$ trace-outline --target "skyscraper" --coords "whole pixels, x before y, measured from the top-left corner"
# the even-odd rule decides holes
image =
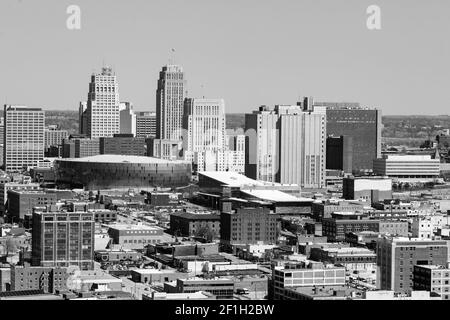
[[[132,103],[128,102],[121,102],[119,107],[120,113],[120,133],[123,134],[131,134],[136,137],[136,115],[134,111],[133,112],[133,107]]]
[[[101,74],[92,74],[89,89],[87,107],[87,127],[86,133],[90,138],[111,137],[115,134],[120,133],[120,116],[119,107],[120,103],[119,96],[119,89],[116,76],[111,67],[103,67]]]
[[[41,211],[37,210],[33,213],[32,224],[33,222],[32,235],[32,265],[46,267],[60,267],[77,266],[83,270],[92,270],[94,266],[93,260],[94,248],[94,231],[95,221],[93,212],[53,212],[48,208]]]
[[[186,82],[182,67],[177,65],[168,65],[163,67],[159,77],[156,95],[156,107],[157,119],[156,138],[166,140],[182,140],[183,113],[183,108],[186,86]]]
[[[325,186],[326,129],[325,124],[326,114],[324,108],[314,107],[302,110],[301,106],[276,106],[274,110],[270,110],[266,107],[261,107],[259,111],[246,115],[246,134],[248,140],[246,144],[246,175],[253,179],[286,184],[298,184],[305,188],[321,188]]]
[[[316,102],[314,106],[323,106],[327,108],[327,134],[337,136],[352,137],[353,148],[352,171],[355,173],[373,171],[373,160],[381,157],[381,139],[382,121],[381,110],[365,108],[360,107],[358,103],[338,103]]]
[[[86,101],[82,101],[79,105],[79,134],[82,134],[87,135],[87,103]]]
[[[230,150],[227,148],[225,124],[225,103],[223,99],[194,99],[190,98],[185,100],[184,107],[183,130],[183,146],[184,158],[194,164],[194,169],[199,172],[206,171],[233,171],[242,172],[242,162],[244,154],[242,139],[240,141],[241,150]]]
[[[44,156],[44,137],[45,113],[39,108],[30,108],[23,106],[17,106],[5,105],[4,110],[4,165],[6,171],[20,171],[32,166],[37,166],[38,162],[43,160]]]
[[[223,99],[195,99],[189,98],[185,100],[184,107],[184,114],[183,127],[185,135],[183,138],[183,146],[184,150],[192,152],[217,151],[225,149],[225,104]]]
[[[253,179],[271,182],[276,182],[276,177],[279,167],[279,114],[275,111],[270,109],[266,106],[261,106],[258,111],[245,115],[245,132],[247,137],[246,146],[245,175]]]

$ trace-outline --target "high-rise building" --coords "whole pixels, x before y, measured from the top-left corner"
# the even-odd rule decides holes
[[[246,175],[251,178],[271,182],[277,182],[285,184],[298,184],[305,188],[321,188],[325,186],[326,129],[325,124],[326,118],[325,109],[320,107],[314,107],[310,110],[303,109],[299,105],[295,106],[276,106],[274,110],[269,110],[265,107],[261,107],[259,111],[246,115],[246,134],[248,140],[246,144]]]
[[[207,171],[225,171],[244,172],[245,142],[245,137],[240,137],[235,145],[240,150],[230,150],[228,147],[225,124],[225,104],[223,99],[195,99],[190,98],[185,99],[183,123],[183,146],[184,158],[194,164],[194,171],[200,172]]]
[[[271,182],[276,182],[276,178],[279,168],[279,115],[275,110],[271,110],[265,106],[261,106],[258,111],[245,115],[245,130],[247,138],[246,145],[246,154],[245,175],[253,179]]]
[[[143,138],[156,137],[156,112],[140,112],[136,113],[136,137]]]
[[[157,119],[156,138],[164,140],[182,140],[183,112],[183,108],[185,96],[186,82],[182,67],[177,65],[167,65],[162,68],[159,77],[156,95],[156,109]]]
[[[373,160],[381,157],[381,139],[382,121],[381,110],[365,108],[360,107],[358,103],[338,103],[316,102],[314,106],[322,106],[327,108],[326,112],[327,116],[326,130],[328,135],[352,137],[353,149],[353,157],[352,161],[353,173],[368,172],[373,170]]]
[[[407,293],[412,291],[414,283],[413,277],[415,265],[447,265],[448,253],[448,245],[446,240],[427,240],[415,238],[406,238],[386,236],[377,240],[377,269],[378,288],[382,290],[392,290],[396,292]]]
[[[94,238],[95,224],[93,212],[54,212],[45,208],[44,210],[35,210],[32,219],[33,226],[32,231],[32,265],[46,267],[60,267],[77,266],[83,270],[92,270],[94,267]]]
[[[92,74],[89,89],[87,107],[87,128],[86,133],[90,138],[109,137],[120,132],[120,116],[119,107],[120,103],[119,96],[119,88],[116,76],[111,67],[103,67],[101,74]]]
[[[4,165],[6,171],[20,171],[29,167],[37,166],[38,162],[43,160],[44,156],[44,137],[45,113],[39,108],[30,108],[23,106],[19,106],[5,105],[4,110],[5,123],[4,126]]]
[[[123,134],[131,134],[136,137],[136,115],[134,111],[133,110],[133,105],[129,102],[121,102],[119,107],[120,113],[120,133]]]
[[[82,101],[79,105],[79,134],[86,135],[87,135],[87,103],[86,101]]]
[[[217,151],[225,149],[225,104],[223,99],[198,99],[186,98],[184,105],[184,110],[183,127],[185,136],[183,138],[183,150],[191,152]]]
[[[334,136],[327,136],[326,155],[326,170],[338,170],[351,174],[352,172],[353,148],[353,138],[350,136],[343,137],[345,136],[336,137]]]
[[[51,147],[52,146],[57,146],[62,145],[64,139],[68,138],[69,134],[67,130],[63,130],[59,129],[57,125],[46,126],[44,133],[45,135],[45,142],[44,144],[46,149]]]

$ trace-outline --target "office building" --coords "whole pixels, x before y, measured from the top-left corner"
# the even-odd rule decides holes
[[[363,212],[364,206],[358,203],[353,203],[346,201],[333,201],[328,200],[321,202],[312,202],[312,211],[313,217],[316,221],[320,221],[324,218],[331,218],[331,214],[335,212],[352,212],[354,213],[359,212]]]
[[[91,212],[55,212],[48,209],[42,210],[35,210],[32,217],[32,265],[44,267],[61,267],[76,266],[83,270],[92,270],[94,267],[94,235],[95,227],[94,214]]]
[[[62,130],[57,127],[59,126],[54,125],[52,126],[47,126],[44,131],[45,137],[45,141],[44,145],[46,149],[51,147],[52,146],[57,146],[62,145],[64,139],[68,138],[69,134],[67,130]]]
[[[28,266],[30,265],[22,266],[16,266],[11,266],[11,282],[10,291],[18,291],[41,290],[45,293],[54,293],[57,291],[66,291],[67,289],[68,274],[66,268],[56,267],[57,268],[50,267]]]
[[[413,290],[414,284],[414,265],[446,265],[448,257],[448,245],[446,241],[436,240],[426,240],[415,238],[390,237],[386,236],[378,239],[377,244],[377,264],[378,288],[382,290],[392,290],[395,292],[407,293]]]
[[[345,241],[346,234],[351,232],[356,233],[366,231],[370,231],[379,232],[379,220],[362,219],[359,215],[355,214],[335,213],[332,218],[326,218],[322,220],[322,234],[327,237],[329,242],[341,242]]]
[[[69,138],[63,140],[62,147],[62,158],[80,158],[98,155],[100,154],[100,143],[99,139],[93,139],[87,138],[82,135],[70,135]]]
[[[195,172],[213,171],[223,171],[244,172],[243,164],[245,157],[245,136],[235,137],[233,147],[237,150],[232,150],[228,148],[228,144],[225,127],[225,104],[223,99],[190,99],[185,99],[184,107],[183,128],[183,151],[184,159],[193,163],[193,168]]]
[[[3,156],[4,160],[4,166],[6,171],[21,171],[28,168],[37,166],[38,162],[43,160],[44,156],[44,137],[45,113],[39,108],[30,108],[22,106],[17,106],[5,105],[4,110],[4,152]]]
[[[384,156],[373,161],[374,171],[376,174],[395,178],[404,178],[421,179],[426,178],[431,179],[438,178],[440,174],[440,159],[432,159],[432,157],[428,155],[384,155]]]
[[[137,112],[136,115],[136,137],[142,138],[156,137],[156,112]]]
[[[121,248],[130,249],[143,249],[146,245],[151,244],[161,243],[164,236],[163,229],[157,227],[145,225],[114,224],[109,227],[108,232],[113,244],[119,245]]]
[[[6,209],[5,205],[6,205],[8,197],[7,198],[8,192],[8,191],[13,190],[18,190],[35,191],[40,189],[40,187],[39,183],[31,183],[31,180],[27,180],[23,179],[22,181],[14,182],[10,182],[8,178],[6,181],[4,181],[0,182],[0,215],[4,214]]]
[[[195,293],[201,291],[210,293],[214,295],[218,299],[232,299],[234,292],[234,283],[233,279],[227,278],[215,278],[211,279],[197,278],[191,278],[187,279],[178,279],[173,282],[164,282],[164,291],[169,294],[174,293]]]
[[[321,188],[325,186],[326,128],[325,124],[326,118],[325,108],[315,107],[311,110],[305,110],[298,106],[276,106],[274,110],[270,110],[263,105],[259,110],[245,116],[245,127],[247,139],[246,144],[246,175],[252,179],[287,184],[298,184],[305,188]]]
[[[87,119],[88,121],[87,114],[87,101],[83,101],[79,103],[79,134],[83,135],[87,135]]]
[[[240,208],[236,210],[226,210],[226,212],[222,212],[220,218],[220,235],[221,243],[226,249],[236,245],[244,245],[261,243],[264,244],[276,244],[278,235],[279,221],[279,215],[271,212],[269,208]]]
[[[322,247],[311,248],[310,255],[311,260],[345,266],[346,270],[351,272],[353,274],[366,273],[376,274],[376,255],[373,251],[366,248],[344,247],[328,247],[325,245]]]
[[[182,67],[177,65],[165,65],[159,75],[158,85],[156,95],[156,138],[164,140],[181,140],[182,138],[183,115],[184,101],[186,92],[186,82],[184,73]]]
[[[326,131],[328,135],[351,137],[353,147],[352,168],[353,173],[368,172],[372,171],[373,167],[373,160],[381,157],[381,139],[382,121],[381,110],[365,108],[361,108],[358,103],[337,103],[317,102],[313,105],[326,107]]]
[[[352,173],[353,147],[353,138],[350,136],[339,136],[341,137],[328,136],[326,144],[326,170],[337,170],[342,171],[345,173]]]
[[[7,193],[8,217],[10,221],[16,222],[23,221],[26,215],[31,215],[34,207],[39,207],[56,204],[57,200],[57,193],[50,193],[40,190],[9,190]]]
[[[276,300],[285,300],[285,290],[290,289],[305,287],[324,286],[330,287],[333,286],[343,286],[346,284],[345,267],[326,266],[320,262],[307,261],[295,264],[293,263],[287,264],[283,267],[277,267],[273,269],[273,298]]]
[[[101,73],[92,75],[89,87],[86,115],[87,119],[87,127],[86,133],[89,138],[95,139],[101,137],[111,137],[115,134],[120,133],[120,113],[119,109],[120,105],[119,92],[119,88],[116,76],[111,67],[103,67]]]
[[[218,237],[220,234],[220,215],[214,214],[205,214],[183,213],[174,213],[170,215],[170,230],[173,235],[178,236],[195,236],[199,234],[199,231],[206,230]]]
[[[157,158],[164,160],[168,160],[170,161],[183,159],[182,140],[168,140],[156,139],[151,137],[146,140],[147,144],[147,156]]]
[[[413,273],[413,289],[420,291],[426,291],[440,295],[442,300],[450,300],[450,268],[446,267],[448,265],[415,265]]]
[[[356,177],[350,176],[343,179],[343,198],[347,200],[364,200],[369,202],[374,203],[388,199],[391,200],[392,198],[392,179],[385,177],[377,177],[373,176],[361,177]]]
[[[137,131],[136,130],[136,115],[133,109],[133,105],[129,102],[122,102],[119,104],[120,120],[120,134],[130,134],[134,136],[136,136]]]
[[[223,99],[197,99],[187,98],[184,103],[184,110],[183,127],[185,136],[183,138],[183,149],[187,152],[219,151],[225,149],[225,104]]]
[[[145,138],[134,137],[133,134],[115,134],[114,137],[104,137],[100,138],[100,154],[132,155],[133,156],[146,156],[147,152],[147,148]]]

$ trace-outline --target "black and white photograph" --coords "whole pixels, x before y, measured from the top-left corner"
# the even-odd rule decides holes
[[[96,0],[1,0],[0,9],[0,213],[0,314],[11,304],[26,304],[71,301],[113,301],[133,314],[133,305],[163,312],[159,319],[279,317],[310,305],[320,315],[316,300],[336,307],[373,301],[450,301],[450,0]]]

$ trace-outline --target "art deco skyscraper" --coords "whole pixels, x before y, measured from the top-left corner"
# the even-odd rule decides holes
[[[225,147],[225,104],[223,99],[194,99],[190,98],[185,100],[184,109],[184,123],[183,127],[185,131],[185,137],[183,137],[183,146],[184,150],[193,152],[216,151],[223,151]]]
[[[156,98],[156,107],[157,119],[156,138],[166,140],[182,140],[183,111],[183,106],[185,97],[186,83],[182,67],[177,65],[168,65],[163,67],[159,77]]]
[[[44,138],[45,114],[43,110],[39,108],[30,108],[23,106],[17,106],[5,105],[4,110],[4,165],[6,171],[20,171],[32,166],[37,166],[38,162],[43,160],[44,154]]]
[[[92,74],[89,89],[87,107],[87,127],[86,133],[90,138],[111,137],[115,134],[120,133],[120,114],[119,107],[120,103],[118,81],[111,67],[103,67],[101,74]]]

